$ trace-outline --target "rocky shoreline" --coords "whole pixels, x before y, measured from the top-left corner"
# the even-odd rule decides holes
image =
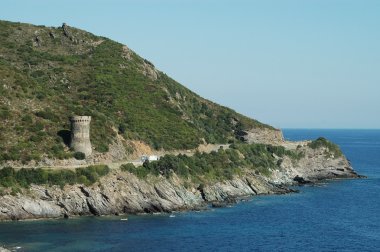
[[[293,145],[304,150],[305,156],[296,162],[287,157],[277,158],[282,161],[279,169],[273,170],[271,175],[267,177],[256,173],[251,170],[247,170],[242,174],[229,180],[199,185],[191,184],[174,174],[171,178],[149,176],[145,179],[140,179],[130,173],[115,169],[92,186],[76,185],[67,185],[63,188],[56,186],[42,186],[32,185],[30,189],[16,195],[8,195],[0,196],[0,220],[13,220],[55,218],[67,218],[71,216],[96,215],[112,215],[150,213],[195,210],[204,209],[209,205],[217,207],[236,202],[238,198],[269,194],[281,194],[295,192],[287,186],[319,182],[327,179],[356,178],[360,177],[352,168],[349,162],[344,156],[336,157],[331,156],[325,148],[313,149],[302,143],[293,144],[286,147],[291,149]]]

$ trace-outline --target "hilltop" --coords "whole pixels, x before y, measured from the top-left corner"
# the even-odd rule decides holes
[[[193,149],[201,144],[214,143],[232,143],[244,141],[253,131],[256,138],[262,132],[266,134],[282,134],[270,126],[244,116],[228,108],[218,105],[199,96],[155,68],[151,62],[141,57],[126,46],[107,38],[98,36],[65,24],[59,27],[49,27],[3,21],[0,21],[0,118],[0,162],[16,160],[26,163],[32,160],[38,161],[44,158],[57,159],[68,159],[74,156],[67,146],[67,132],[70,128],[69,117],[73,115],[92,115],[91,132],[91,140],[96,153],[107,153],[113,145],[124,152],[123,157],[136,151],[136,141],[158,150]]]

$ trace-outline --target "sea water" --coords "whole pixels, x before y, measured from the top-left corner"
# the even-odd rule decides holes
[[[121,217],[88,217],[60,220],[6,222],[0,223],[0,244],[10,248],[21,247],[18,251],[380,251],[380,130],[284,130],[285,137],[290,140],[313,139],[324,136],[339,144],[357,172],[369,177],[365,179],[339,180],[313,186],[299,187],[300,193],[281,195],[252,197],[249,201],[239,203],[231,207],[214,209],[210,211],[175,213],[175,217],[168,215],[129,216],[127,221],[121,221]]]

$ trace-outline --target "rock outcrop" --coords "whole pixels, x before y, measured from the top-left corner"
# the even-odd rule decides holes
[[[9,252],[11,251],[2,247],[0,247],[0,252]]]
[[[295,162],[286,156],[283,158],[277,158],[281,162],[280,169],[272,171],[272,179],[274,183],[289,184],[295,182],[302,184],[306,183],[307,181],[315,183],[316,182],[328,179],[351,178],[355,178],[359,176],[352,168],[350,163],[344,155],[338,156],[334,156],[327,148],[323,147],[315,149],[309,148],[308,145],[309,141],[304,141],[300,142],[284,142],[284,145],[289,148],[290,145],[304,153],[304,157]]]
[[[237,134],[241,140],[243,140],[248,143],[258,143],[267,144],[278,145],[284,142],[283,135],[281,131],[281,130],[266,128],[251,128],[253,129],[236,132],[238,133]]]

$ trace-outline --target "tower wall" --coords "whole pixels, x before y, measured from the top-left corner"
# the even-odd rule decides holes
[[[87,156],[91,155],[92,153],[92,148],[90,140],[90,128],[91,116],[74,116],[70,118],[71,124],[71,140],[70,147],[75,150],[74,151],[83,153]]]

